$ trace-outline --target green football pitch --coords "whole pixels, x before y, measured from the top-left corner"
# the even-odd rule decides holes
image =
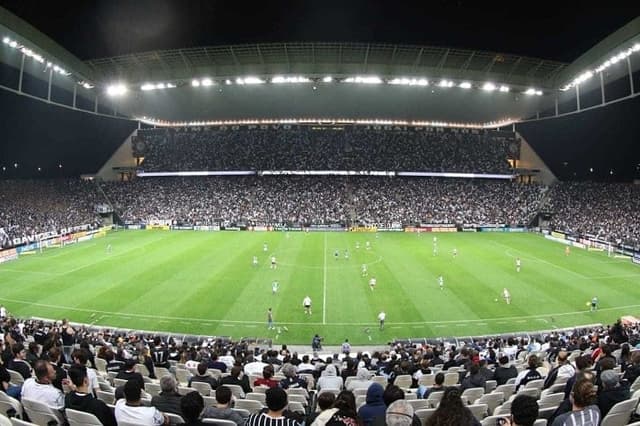
[[[112,327],[204,335],[271,338],[277,343],[308,344],[316,332],[325,338],[325,344],[337,344],[348,338],[353,344],[382,344],[397,338],[464,336],[558,328],[597,323],[610,323],[622,315],[640,313],[640,269],[629,261],[574,248],[567,257],[562,246],[535,234],[479,233],[416,234],[404,233],[356,233],[140,231],[120,231],[91,241],[23,256],[18,260],[0,265],[0,300],[14,316],[62,319]],[[590,313],[587,305],[594,295],[600,299],[599,311]],[[312,315],[306,315],[302,306],[304,296],[312,298]],[[267,329],[267,308],[273,308],[275,328]],[[386,327],[379,331],[377,317],[380,311],[386,312]],[[508,288],[513,300],[508,306],[502,298],[502,288]],[[277,269],[270,268],[271,255],[277,257]],[[517,273],[514,259],[521,258],[522,270]],[[278,292],[272,293],[272,281],[279,281]],[[377,285],[371,291],[369,278],[376,277]],[[439,274],[445,279],[442,290],[437,282]],[[437,255],[433,249],[433,235],[437,235]],[[252,266],[252,256],[258,256],[258,266]],[[362,264],[367,265],[367,276],[362,275]]]

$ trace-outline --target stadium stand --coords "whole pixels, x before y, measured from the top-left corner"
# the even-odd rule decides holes
[[[556,229],[579,235],[589,234],[595,236],[600,237],[617,245],[623,244],[638,247],[640,243],[640,186],[632,184],[620,184],[585,182],[560,182],[552,187],[546,208],[553,212],[552,226]]]
[[[238,127],[234,128],[222,127],[155,129],[141,130],[133,146],[134,156],[145,158],[142,167],[145,171],[256,170],[364,170],[499,173],[510,173],[508,158],[517,158],[520,148],[514,132],[431,128],[396,128],[388,129],[370,126],[328,127],[287,126],[282,128]]]
[[[369,224],[391,224],[442,223],[457,224],[486,223],[527,224],[537,212],[543,192],[541,186],[495,181],[360,177],[356,178],[326,177],[240,177],[225,178],[214,177],[210,178],[163,178],[159,180],[140,179],[127,183],[111,183],[103,185],[125,222],[136,223],[151,220],[170,219],[179,224],[196,224],[203,225],[224,223],[283,224],[289,223],[308,224],[356,223]]]
[[[84,225],[89,226],[99,226],[99,218],[94,211],[95,206],[103,201],[94,184],[76,179],[61,179],[59,180],[5,180],[0,187],[0,226],[10,239],[30,236],[40,233],[51,231],[57,232],[61,229]],[[3,237],[0,231],[0,244]]]
[[[597,384],[602,371],[613,370],[616,376],[620,375],[620,386],[632,388],[621,401],[626,401],[623,421],[616,424],[626,424],[637,407],[637,395],[633,396],[639,385],[621,372],[631,368],[631,361],[620,355],[640,343],[640,328],[638,324],[623,325],[619,322],[611,326],[593,326],[573,329],[555,330],[534,335],[502,336],[450,340],[444,339],[415,343],[399,341],[386,348],[343,355],[292,352],[284,346],[280,351],[272,351],[270,341],[260,347],[254,342],[192,336],[177,337],[127,330],[106,329],[72,323],[76,331],[71,343],[88,351],[88,358],[102,359],[109,363],[114,359],[123,363],[128,359],[144,362],[142,358],[149,348],[161,346],[168,350],[171,368],[167,374],[174,375],[182,389],[181,396],[190,392],[185,379],[195,374],[193,365],[211,362],[218,355],[224,355],[229,364],[243,367],[258,360],[272,365],[280,378],[284,369],[291,374],[301,362],[309,362],[313,369],[306,376],[310,393],[289,391],[291,400],[299,401],[299,413],[288,413],[299,421],[315,412],[315,390],[328,365],[335,367],[338,378],[343,377],[350,365],[358,365],[360,369],[365,369],[374,380],[383,383],[393,383],[404,377],[410,378],[401,392],[411,401],[430,392],[431,386],[422,384],[421,377],[445,372],[453,386],[459,386],[470,373],[471,366],[481,359],[488,361],[475,372],[486,377],[489,385],[498,356],[507,356],[510,364],[520,371],[525,370],[532,355],[540,361],[538,371],[544,378],[560,365],[557,359],[561,350],[570,359],[587,358],[597,366],[593,374]],[[568,368],[562,378],[558,376],[552,386],[541,389],[534,389],[527,386],[511,396],[506,396],[503,387],[474,388],[473,397],[466,393],[466,403],[472,411],[475,406],[483,406],[475,414],[479,420],[494,421],[492,416],[503,416],[509,413],[512,401],[517,395],[530,394],[545,408],[538,415],[539,419],[558,416],[568,409],[567,401],[561,397],[564,386],[578,373]],[[4,352],[14,337],[38,343],[43,359],[47,359],[53,348],[60,347],[60,323],[43,320],[17,320],[9,318],[2,321],[5,338],[2,344]],[[99,397],[108,399],[112,404],[114,395],[119,396],[115,388],[115,373],[99,368],[95,373],[100,384]],[[24,417],[23,406],[18,400],[10,400],[11,404],[3,415]],[[437,408],[440,403],[434,391],[420,406]],[[157,386],[158,380],[144,377],[146,392]],[[606,398],[600,397],[596,404],[606,404]],[[66,393],[73,390],[62,386]],[[622,417],[619,410],[612,414]],[[245,401],[259,404],[255,399]],[[145,392],[142,400],[149,399]],[[257,386],[253,392],[261,392]]]

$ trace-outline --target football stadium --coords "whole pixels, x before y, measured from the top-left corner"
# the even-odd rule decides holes
[[[279,417],[288,400],[284,424],[364,424],[384,424],[462,425],[633,424],[640,392],[640,218],[640,17],[631,15],[569,59],[450,46],[405,43],[303,41],[200,44],[168,42],[152,50],[133,47],[109,56],[92,56],[22,13],[29,8],[0,7],[0,102],[3,122],[0,149],[0,318],[3,327],[0,405],[0,424],[194,424],[202,416],[204,423],[262,425],[260,416]],[[105,402],[112,410],[83,409],[73,396],[86,392]],[[382,412],[371,407],[372,382],[386,387]],[[66,400],[58,406],[34,388],[33,381]],[[228,408],[227,387],[235,397],[234,417],[208,411]],[[277,406],[270,388],[285,388],[284,406]],[[141,387],[131,386],[133,370],[141,374]],[[315,413],[331,406],[341,417]],[[519,418],[528,400],[536,410]],[[131,404],[156,411],[135,414]],[[58,382],[46,379],[55,364]]]

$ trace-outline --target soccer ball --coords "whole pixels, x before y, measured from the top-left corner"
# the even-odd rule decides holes
[[[498,302],[498,299],[496,298],[495,297],[494,302]]]

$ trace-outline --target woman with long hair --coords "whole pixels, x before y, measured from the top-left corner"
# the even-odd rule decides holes
[[[454,387],[447,387],[445,391],[438,407],[431,417],[426,421],[425,426],[481,426],[480,422],[475,418],[471,412],[465,405],[461,398],[462,391],[458,388]]]
[[[328,426],[361,426],[362,423],[357,415],[355,397],[351,391],[341,391],[336,398],[333,405],[333,408],[337,409],[326,424]]]

